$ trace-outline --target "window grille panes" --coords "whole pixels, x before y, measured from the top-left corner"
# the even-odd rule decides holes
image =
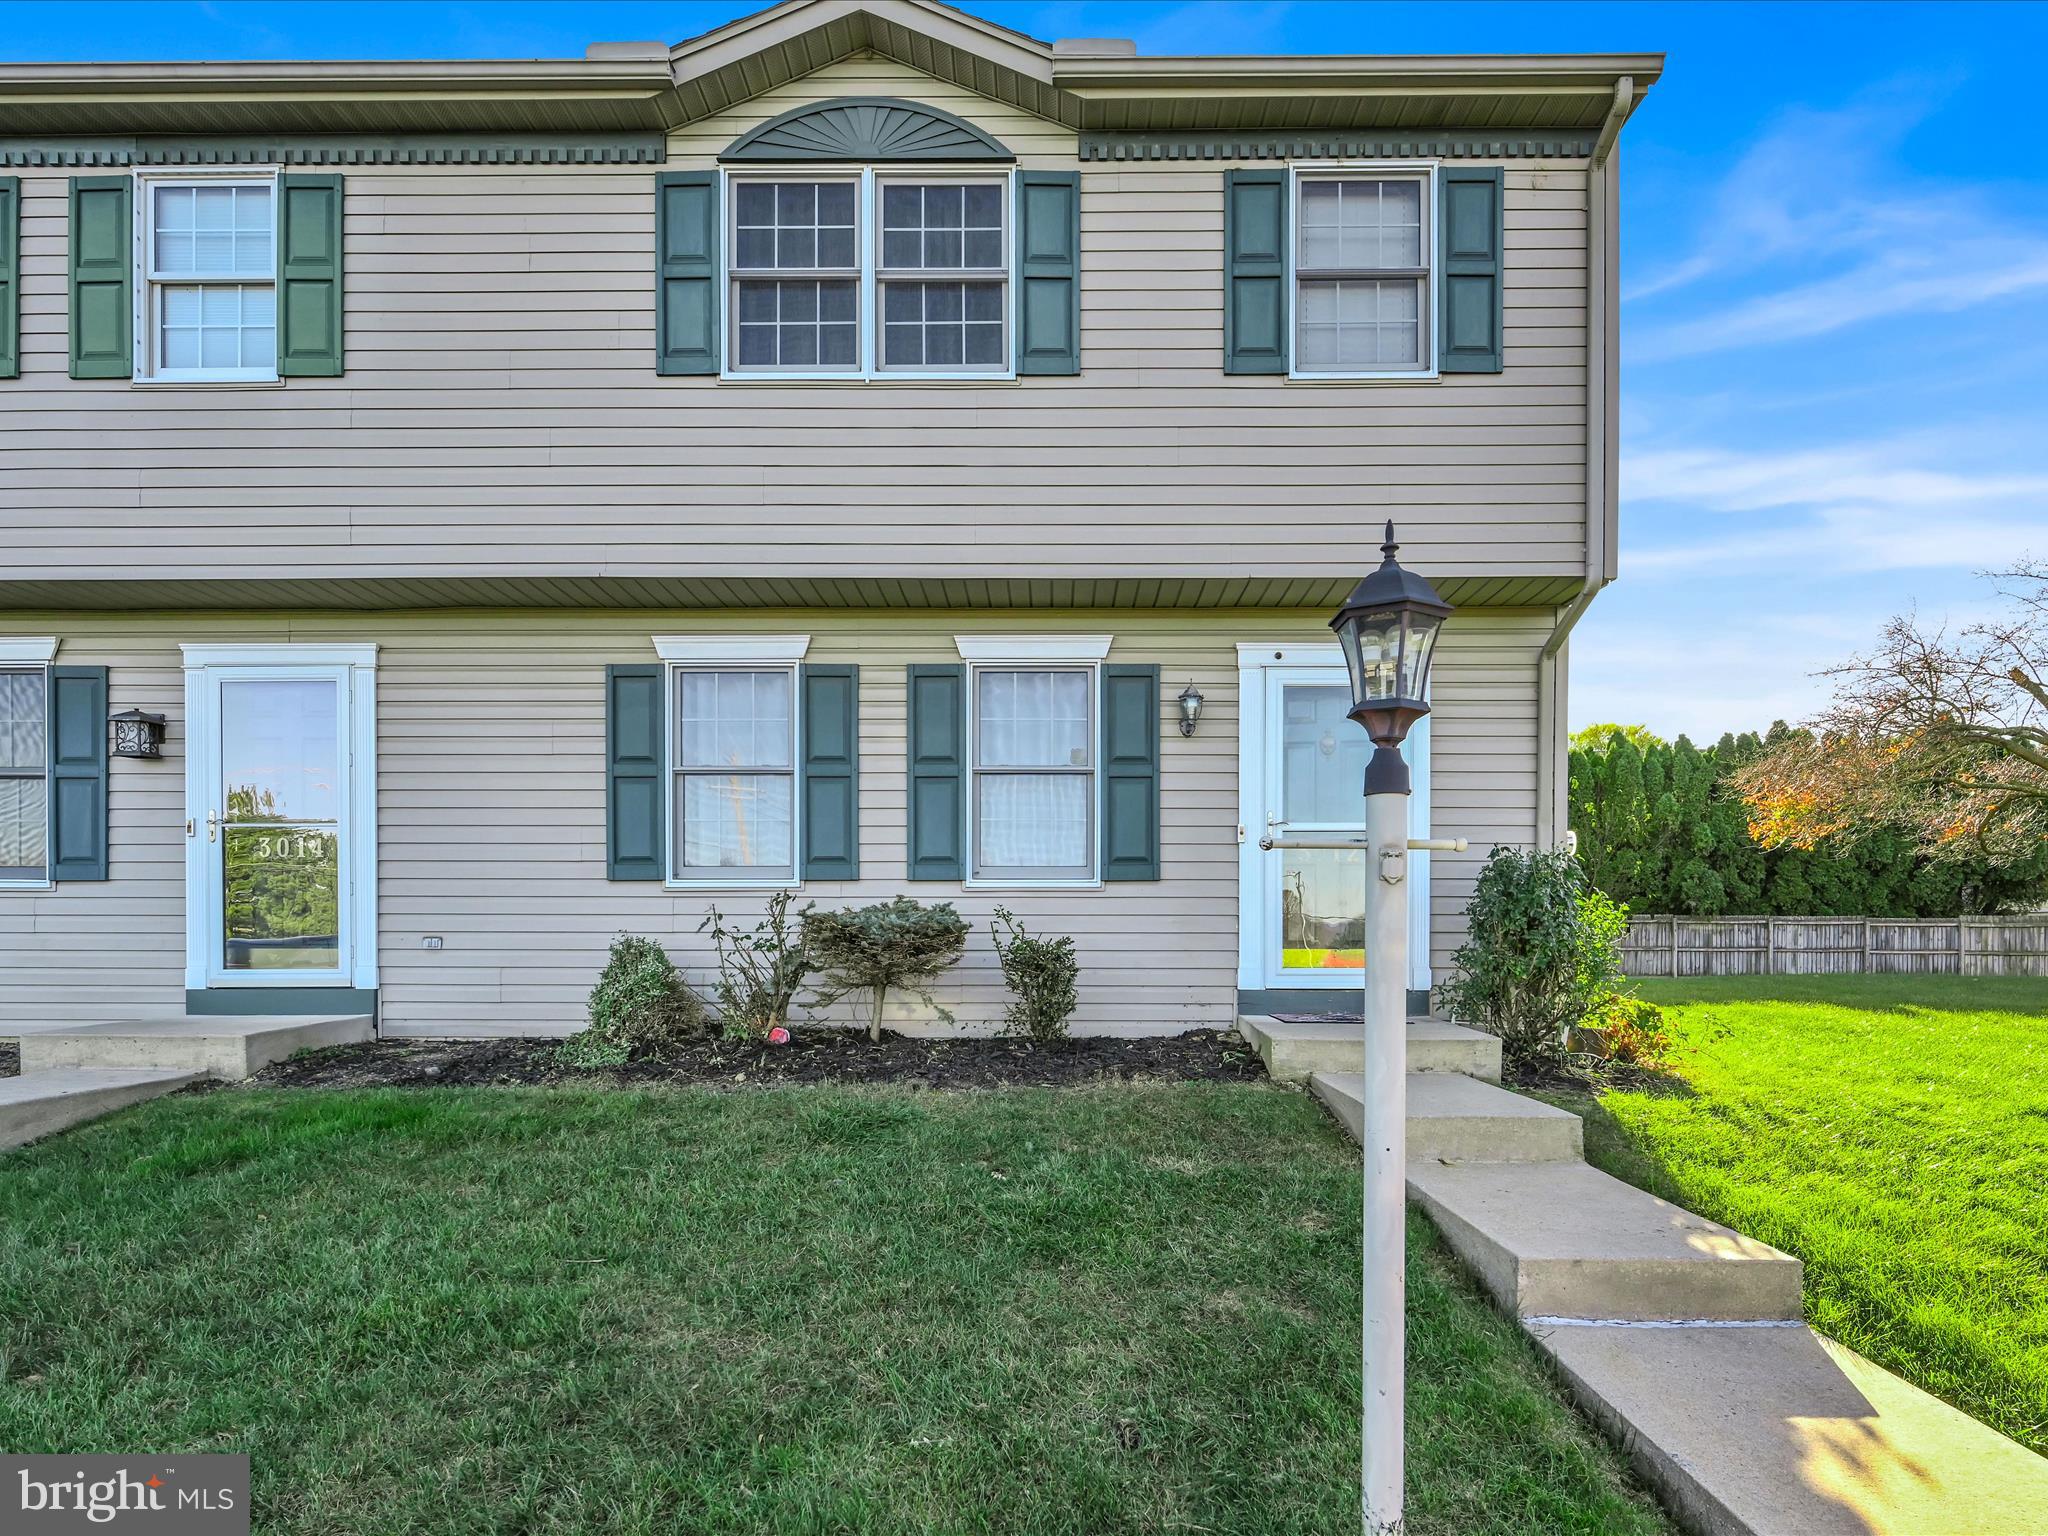
[[[1070,877],[1092,875],[1095,789],[1092,714],[1093,673],[1078,669],[984,669],[976,671],[975,789],[976,873],[1026,877]]]
[[[851,371],[859,367],[859,290],[858,187],[852,180],[781,182],[738,180],[732,186],[735,364],[739,369]]]
[[[160,368],[176,370],[259,369],[274,365],[276,348],[274,288],[240,285],[164,285],[160,290]]]
[[[162,276],[240,276],[270,278],[273,274],[271,189],[268,185],[161,186],[155,189],[155,272]]]
[[[806,367],[853,368],[858,360],[858,298],[856,281],[788,280],[771,281],[742,280],[738,285],[739,364],[743,367]]]
[[[1308,177],[1300,181],[1296,235],[1295,368],[1306,373],[1420,372],[1430,364],[1427,179],[1420,177],[1355,178]]]
[[[675,693],[676,829],[676,872],[681,878],[713,871],[742,871],[752,876],[793,875],[795,865],[793,676],[788,670],[689,670],[678,673]]]
[[[48,741],[46,711],[47,686],[44,671],[37,669],[0,670],[0,880],[43,880],[47,874],[49,810],[47,776]]]
[[[918,183],[889,181],[881,184],[881,364],[885,369],[999,371],[1007,366],[1006,326],[1008,294],[1006,274],[1005,196],[998,182]],[[959,280],[936,280],[938,273],[961,273]]]
[[[1004,285],[999,282],[925,282],[889,282],[884,289],[884,362],[891,367],[963,367],[1000,369],[1004,364]]]

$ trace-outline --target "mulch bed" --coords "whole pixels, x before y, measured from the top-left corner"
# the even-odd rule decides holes
[[[783,1047],[724,1040],[699,1041],[668,1059],[600,1069],[571,1068],[558,1061],[554,1040],[506,1039],[460,1041],[388,1040],[307,1053],[276,1064],[251,1079],[255,1085],[316,1088],[605,1084],[668,1084],[736,1088],[815,1083],[879,1083],[938,1089],[1067,1086],[1140,1080],[1230,1082],[1261,1080],[1267,1075],[1254,1050],[1234,1032],[1198,1031],[1176,1036],[1123,1039],[1088,1037],[1039,1046],[1011,1039],[932,1039],[886,1033],[878,1045],[859,1031],[806,1028]]]

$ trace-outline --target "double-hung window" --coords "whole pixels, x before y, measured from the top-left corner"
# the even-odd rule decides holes
[[[671,878],[677,882],[793,884],[797,872],[795,666],[671,666]]]
[[[1011,179],[1007,174],[862,172],[798,177],[785,173],[728,173],[727,180],[728,373],[733,375],[880,376],[1002,376],[1012,371]]]
[[[0,884],[41,884],[47,880],[49,867],[49,773],[48,674],[42,666],[0,666]]]
[[[1294,371],[1305,376],[1362,376],[1430,373],[1434,368],[1431,317],[1432,177],[1426,169],[1409,172],[1303,172],[1298,175],[1294,235]]]
[[[1017,666],[975,665],[971,691],[973,877],[988,880],[1086,880],[1095,877],[1097,784],[1095,742],[1096,669],[1092,666]]]
[[[137,292],[140,377],[186,382],[270,380],[278,377],[276,266],[276,185],[274,179],[170,178],[140,178],[140,281]]]

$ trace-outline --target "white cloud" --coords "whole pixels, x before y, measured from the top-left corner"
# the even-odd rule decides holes
[[[1945,84],[1909,81],[1882,86],[1834,112],[1798,108],[1784,114],[1704,199],[1693,250],[1633,286],[1626,296],[1633,304],[1668,303],[1697,290],[1711,308],[1638,327],[1627,343],[1630,361],[1666,359],[1809,338],[1897,315],[1953,313],[2048,287],[2048,232],[1993,210],[1984,189],[1954,186],[1901,173],[1892,161],[1897,142],[1936,106]]]

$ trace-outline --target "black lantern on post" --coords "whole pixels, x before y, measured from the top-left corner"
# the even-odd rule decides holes
[[[1427,580],[1397,564],[1393,523],[1386,523],[1383,564],[1360,581],[1330,624],[1339,640],[1351,678],[1354,701],[1349,717],[1364,728],[1377,748],[1367,772],[1367,792],[1407,792],[1407,772],[1397,752],[1415,721],[1428,713],[1427,690],[1433,648],[1439,627],[1453,612]]]
[[[131,709],[110,716],[113,735],[112,749],[115,756],[149,759],[160,759],[165,730],[165,716]]]

